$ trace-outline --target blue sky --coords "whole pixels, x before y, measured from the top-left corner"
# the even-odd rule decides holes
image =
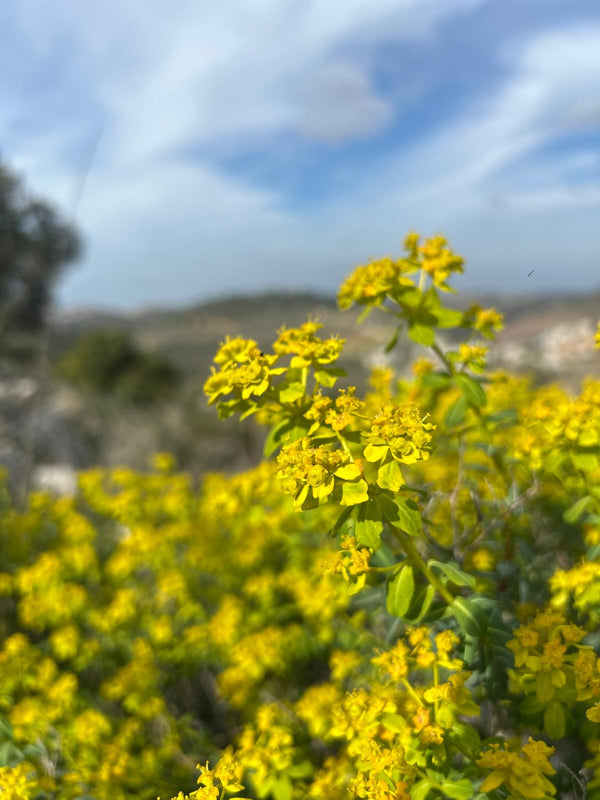
[[[63,306],[136,306],[186,304],[224,294],[284,287],[333,292],[352,266],[378,256],[397,254],[405,232],[413,227],[427,234],[443,231],[468,261],[462,286],[477,289],[576,291],[600,286],[600,9],[596,0],[311,0],[103,0],[5,0],[0,6],[0,158],[24,177],[29,187],[58,203],[67,215],[74,215],[85,237],[85,256],[60,284],[58,298]]]

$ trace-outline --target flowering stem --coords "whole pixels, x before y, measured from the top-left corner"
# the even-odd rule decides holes
[[[438,357],[442,363],[445,367],[447,371],[450,376],[454,375],[455,371],[451,362],[447,358],[441,349],[438,345],[434,343],[431,347],[433,351]]]
[[[418,696],[413,687],[410,683],[407,678],[403,678],[401,682],[407,691],[419,706],[424,707],[426,706],[422,699]]]
[[[346,452],[350,455],[352,455],[347,442],[343,436],[338,432],[336,430],[336,436],[338,440],[341,444],[345,452]]]

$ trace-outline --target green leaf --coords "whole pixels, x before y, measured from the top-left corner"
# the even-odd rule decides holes
[[[411,565],[405,564],[388,584],[386,604],[387,609],[390,614],[397,617],[403,618],[410,606],[415,587],[413,571]]]
[[[388,353],[396,346],[400,332],[403,326],[399,324],[391,338],[388,342],[385,347],[385,352]]]
[[[545,461],[543,465],[543,469],[547,472],[554,472],[561,466],[565,459],[567,454],[561,451],[556,451],[558,452],[551,453]]]
[[[284,383],[279,390],[279,401],[282,403],[291,403],[303,397],[305,393],[305,386],[300,382],[293,382],[289,383]]]
[[[419,536],[422,532],[422,519],[421,514],[417,505],[413,500],[399,497],[392,497],[381,493],[377,498],[385,518],[393,525],[402,529],[403,531],[412,536]]]
[[[526,698],[520,703],[519,708],[520,713],[526,718],[536,717],[542,714],[545,709],[545,707],[537,698],[534,694]]]
[[[576,524],[584,512],[590,500],[592,499],[589,494],[578,500],[563,513],[563,520],[568,524]]]
[[[381,488],[388,489],[393,492],[397,492],[405,482],[398,462],[393,459],[379,466],[377,477],[377,483]]]
[[[276,800],[292,800],[293,794],[293,786],[291,780],[287,775],[284,774],[272,779],[271,793]]]
[[[410,790],[410,793],[412,800],[425,800],[429,792],[432,787],[431,782],[426,777],[420,781],[412,786]]]
[[[450,738],[458,742],[460,749],[465,749],[473,753],[478,753],[481,747],[481,740],[477,731],[473,726],[456,719],[450,732]]]
[[[428,567],[438,569],[447,579],[447,580],[459,586],[467,586],[474,588],[476,584],[475,578],[459,569],[459,568],[451,563],[445,563],[431,559],[428,563]]]
[[[378,505],[375,501],[371,500],[369,502],[361,504],[358,510],[354,531],[357,543],[363,546],[369,547],[375,550],[379,548],[381,541],[381,533],[383,529],[382,515]]]
[[[268,458],[276,451],[280,444],[284,430],[290,426],[290,421],[286,419],[280,422],[272,428],[267,435],[264,443],[263,452],[265,457]]]
[[[445,416],[444,422],[446,427],[453,427],[460,424],[464,421],[468,405],[466,398],[461,395],[448,411]]]
[[[455,381],[457,386],[470,406],[480,407],[486,405],[486,395],[480,383],[466,374],[456,374]]]
[[[348,519],[354,510],[353,507],[346,507],[342,512],[336,521],[331,531],[331,535],[335,535],[339,532],[341,528]]]
[[[565,734],[566,728],[565,714],[561,703],[552,700],[548,705],[544,714],[544,723],[543,725],[545,733],[553,739],[557,740],[562,738]]]
[[[494,423],[499,423],[504,422],[514,424],[516,424],[518,420],[518,415],[514,409],[508,409],[506,410],[499,411],[489,414],[487,417],[487,421]]]
[[[342,485],[342,495],[339,503],[344,506],[351,506],[363,503],[369,500],[368,489],[368,485],[362,478],[357,481],[344,481]]]
[[[333,388],[339,377],[343,377],[346,375],[346,371],[342,368],[334,367],[330,367],[314,371],[314,378],[316,382],[327,388]]]
[[[471,600],[461,597],[456,597],[450,606],[450,610],[463,632],[471,636],[478,637],[484,633],[487,626],[487,618],[485,613],[479,605]]]
[[[372,305],[368,305],[363,308],[363,309],[359,314],[357,318],[357,323],[362,323],[369,315],[372,311],[374,306]]]
[[[427,584],[427,586],[421,588],[414,597],[411,607],[405,617],[414,623],[419,623],[425,616],[429,610],[435,597],[435,589],[431,584]]]
[[[437,371],[430,372],[421,378],[421,382],[423,386],[436,390],[443,389],[447,387],[451,379],[449,375],[443,372]]]
[[[441,307],[433,312],[437,319],[437,327],[442,328],[447,328],[458,327],[461,325],[463,318],[463,313],[459,311],[443,307]]]
[[[426,346],[432,346],[435,341],[435,333],[432,326],[418,323],[409,324],[408,333],[409,338],[416,343]]]
[[[395,733],[402,733],[406,728],[408,723],[400,714],[388,714],[383,717],[381,721],[384,727],[388,730]]]
[[[457,781],[453,780],[444,781],[441,785],[442,792],[448,797],[454,800],[470,800],[473,796],[473,786],[470,780],[465,778]]]
[[[310,761],[306,760],[288,767],[286,772],[289,777],[293,778],[300,778],[309,776],[313,773],[314,769]],[[235,800],[238,800],[236,796]]]
[[[571,451],[571,459],[575,468],[585,472],[589,472],[597,470],[600,465],[597,452],[585,451]]]
[[[5,741],[0,747],[0,766],[13,766],[23,760],[23,753],[14,745],[12,741]]]

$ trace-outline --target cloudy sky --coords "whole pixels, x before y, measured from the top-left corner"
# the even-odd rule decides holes
[[[85,257],[61,284],[59,298],[65,306],[97,305],[126,307],[187,303],[229,293],[283,287],[332,292],[352,266],[374,257],[397,254],[405,231],[443,232],[468,259],[463,286],[512,290],[576,290],[600,286],[600,12],[597,0],[238,0],[4,0],[0,5],[0,158],[24,177],[29,187],[58,203],[67,215],[73,215],[85,235]]]

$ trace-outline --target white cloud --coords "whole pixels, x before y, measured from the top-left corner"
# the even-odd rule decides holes
[[[444,16],[467,12],[485,0],[350,0],[336,5],[315,0],[223,0],[219,4],[185,0],[175,5],[164,0],[106,0],[101,4],[71,0],[21,0],[18,6],[19,45],[0,41],[3,64],[22,56],[40,69],[60,58],[64,66],[44,90],[44,104],[69,110],[40,118],[35,102],[0,78],[0,90],[8,97],[0,127],[3,154],[25,172],[31,185],[68,205],[88,148],[100,125],[103,132],[78,215],[89,241],[87,265],[69,279],[63,296],[104,302],[189,301],[215,291],[274,284],[334,286],[356,258],[367,258],[395,248],[407,226],[458,231],[458,244],[485,253],[485,241],[504,243],[489,197],[502,191],[504,221],[564,207],[580,212],[597,201],[597,190],[590,182],[575,196],[557,169],[543,175],[543,185],[530,185],[524,175],[507,187],[498,187],[499,175],[521,157],[559,135],[594,125],[599,111],[593,100],[600,75],[600,28],[569,28],[538,36],[503,57],[512,75],[500,89],[410,151],[397,154],[350,193],[302,213],[286,211],[286,198],[218,173],[207,160],[189,159],[185,151],[207,152],[223,144],[233,149],[288,133],[333,145],[369,136],[386,128],[395,111],[373,83],[369,45],[430,36]]]
[[[563,135],[584,130],[591,123],[598,108],[597,88],[600,83],[600,26],[582,28],[576,27],[538,36],[513,57],[513,75],[498,92],[455,123],[443,129],[403,158],[403,162],[418,165],[420,192],[446,199],[450,195],[455,195],[455,203],[472,203],[481,189],[486,194],[495,176],[519,157]]]
[[[37,74],[38,98],[19,92],[0,78],[0,92],[12,98],[0,129],[7,160],[25,172],[30,185],[69,206],[89,147],[100,126],[102,135],[77,218],[89,238],[86,270],[72,274],[67,287],[71,296],[111,297],[112,287],[96,290],[102,278],[123,288],[117,297],[125,303],[129,292],[150,296],[150,274],[182,276],[164,287],[163,299],[172,300],[235,285],[237,279],[247,288],[257,277],[240,269],[243,260],[259,270],[263,282],[281,280],[283,263],[302,272],[302,263],[310,249],[306,227],[315,223],[281,211],[283,200],[275,194],[242,185],[183,155],[187,148],[212,148],[226,142],[235,147],[251,138],[289,133],[331,143],[366,137],[386,125],[393,111],[369,82],[370,65],[364,49],[384,39],[398,41],[430,35],[439,18],[468,11],[485,0],[348,0],[343,5],[299,0],[225,0],[217,5],[189,0],[176,4],[161,0],[109,0],[100,4],[71,0],[22,0],[10,15],[14,35],[2,43],[6,62],[26,59],[33,72],[59,66],[53,79]],[[40,118],[39,97],[47,107],[67,110]],[[290,257],[290,246],[306,255]],[[356,51],[357,57],[348,62],[348,49]]]

